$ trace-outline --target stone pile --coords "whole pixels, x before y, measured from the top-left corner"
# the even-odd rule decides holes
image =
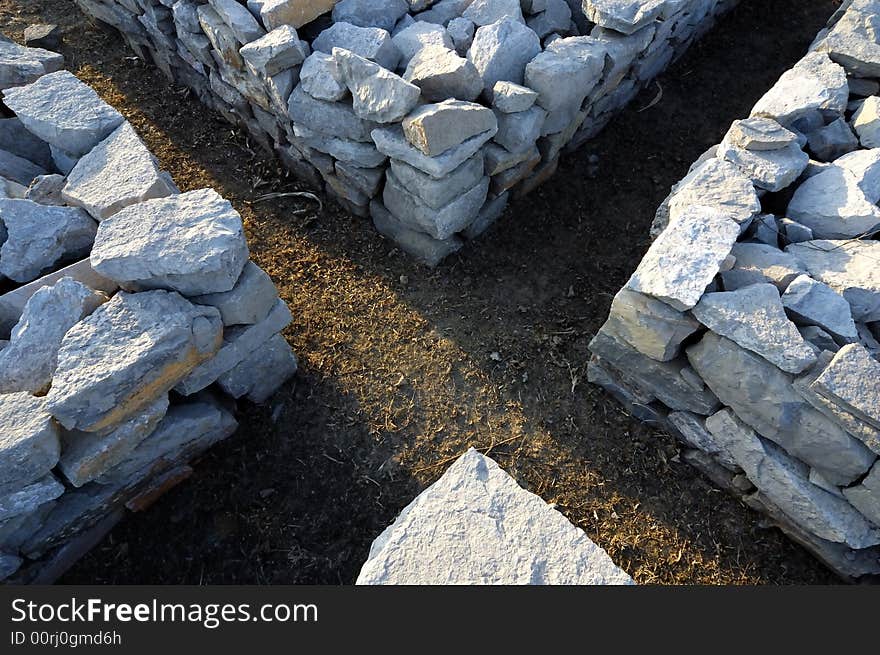
[[[419,260],[432,266],[484,231],[502,213],[511,195],[528,193],[554,173],[563,148],[575,148],[593,136],[644,87],[737,1],[733,0],[331,0],[75,0],[86,13],[117,28],[139,56],[155,62],[168,77],[193,89],[202,101],[246,129],[265,149],[276,152],[299,177],[323,189],[353,214],[371,217],[377,229]]]
[[[587,535],[539,497],[523,489],[490,458],[471,449],[451,466],[438,481],[422,492],[374,542],[357,580],[358,585],[630,585],[634,582],[627,573],[615,565],[606,552],[590,540]]]
[[[56,56],[0,41],[0,49],[16,55],[0,61],[3,106],[15,114],[0,120],[0,281],[0,409],[0,580],[49,582],[94,544],[127,510],[138,511],[193,472],[187,463],[236,429],[235,400],[242,397],[260,403],[296,371],[296,359],[280,332],[292,318],[269,276],[250,260],[241,218],[229,203],[210,188],[181,194],[124,118],[69,72],[58,69]]]
[[[665,428],[684,442],[683,458],[762,512],[846,579],[880,575],[880,226],[880,140],[880,38],[874,26],[880,13],[880,0],[853,0],[837,13],[806,55],[756,104],[749,118],[734,122],[720,144],[700,158],[659,209],[653,228],[654,242],[625,287],[615,297],[608,320],[591,343],[590,380],[610,390],[636,417]]]

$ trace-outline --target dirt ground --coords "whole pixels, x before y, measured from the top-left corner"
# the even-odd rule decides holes
[[[214,449],[196,466],[196,474],[145,512],[129,517],[62,579],[68,583],[352,584],[373,540],[411,499],[471,445],[491,455],[524,486],[554,504],[641,583],[680,584],[830,583],[836,579],[805,552],[679,460],[677,442],[630,419],[610,398],[586,382],[587,344],[607,314],[610,302],[645,252],[653,211],[695,158],[720,137],[802,54],[840,0],[745,0],[595,140],[564,160],[556,177],[532,195],[514,202],[492,230],[434,271],[422,268],[379,236],[368,221],[298,198],[254,203],[261,194],[302,188],[238,133],[129,52],[115,34],[89,22],[66,0],[0,0],[0,30],[19,40],[27,23],[52,21],[63,26],[68,67],[126,115],[183,190],[212,186],[232,201],[244,217],[253,258],[272,276],[295,318],[285,333],[300,358],[300,373],[265,408],[245,407],[237,434]],[[599,156],[598,175],[588,174],[588,156]],[[642,112],[660,89],[661,101]]]

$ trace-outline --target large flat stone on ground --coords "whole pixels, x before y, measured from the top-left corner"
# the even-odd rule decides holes
[[[186,295],[199,295],[228,291],[235,285],[249,256],[241,218],[229,202],[210,188],[139,203],[122,210],[100,224],[90,258],[92,266],[98,273],[118,282],[123,287],[138,289],[171,289]]]
[[[4,94],[4,102],[17,116],[28,130],[45,141],[70,155],[78,157],[89,151],[125,121],[122,115],[98,97],[97,93],[68,71],[59,71],[42,77],[30,85],[8,90]]]
[[[59,71],[64,65],[63,55],[40,48],[31,48],[22,46],[10,40],[0,38],[0,90],[7,89],[31,83],[45,74]]]
[[[221,343],[222,324],[216,308],[193,304],[175,292],[151,291],[141,293],[121,292],[67,332],[58,353],[58,364],[47,400],[48,409],[65,428],[94,432],[112,428],[143,410],[180,381],[202,362],[215,354]]]
[[[471,449],[451,466],[444,475],[403,510],[397,520],[375,540],[357,581],[360,585],[383,584],[632,584],[632,579],[612,562],[608,555],[562,515],[538,497],[524,490],[492,460]]]

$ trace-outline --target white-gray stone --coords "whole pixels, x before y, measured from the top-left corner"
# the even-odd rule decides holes
[[[24,393],[0,394],[0,478],[0,493],[9,493],[18,490],[42,477],[57,464],[60,453],[59,428],[47,411],[45,399]]]
[[[47,170],[52,169],[53,163],[48,144],[27,130],[18,118],[0,119],[0,148],[25,159]]]
[[[403,187],[420,198],[428,206],[435,209],[439,209],[447,205],[475,186],[482,180],[484,173],[483,157],[478,153],[467,160],[443,178],[435,179],[418,169],[400,160],[392,159],[390,163],[390,171]]]
[[[400,53],[399,68],[406,68],[413,57],[423,48],[430,46],[439,47],[448,50],[453,50],[455,46],[451,37],[441,25],[418,21],[393,34],[392,41]]]
[[[297,359],[283,335],[276,334],[260,347],[249,355],[238,365],[219,377],[217,382],[225,392],[235,398],[246,396],[252,402],[263,403],[285,382],[296,373],[298,365]]]
[[[213,307],[192,304],[177,293],[157,290],[139,293],[120,292],[67,332],[62,341],[52,387],[46,398],[49,411],[65,428],[93,432],[109,429],[143,411],[160,396],[168,391],[202,362],[215,354],[221,343],[222,325],[219,312]]]
[[[223,21],[232,31],[239,43],[247,44],[260,38],[266,33],[246,7],[234,0],[207,0]]]
[[[247,6],[255,16],[259,16],[267,30],[273,30],[283,25],[290,25],[296,28],[303,27],[323,14],[330,12],[338,0],[247,0]]]
[[[393,42],[390,34],[386,30],[373,27],[361,27],[343,22],[337,22],[319,35],[312,43],[312,50],[332,54],[332,49],[337,47],[345,49],[377,63],[390,71],[396,70],[400,59],[400,54]]]
[[[817,159],[826,162],[832,161],[859,148],[859,142],[849,125],[844,119],[840,118],[825,126],[809,133],[807,141],[810,150]]]
[[[276,288],[269,275],[250,260],[245,266],[235,286],[230,291],[191,297],[193,303],[217,307],[225,326],[254,324],[264,320],[275,304],[278,296]]]
[[[817,361],[814,352],[805,342],[793,323],[787,318],[777,288],[770,284],[756,284],[733,291],[706,293],[693,309],[693,315],[712,331],[733,341],[740,346],[760,355],[784,371],[796,374],[802,372]]]
[[[844,497],[864,516],[875,526],[880,527],[880,463],[877,463],[859,485],[841,490]]]
[[[868,150],[858,150],[844,155],[833,161],[833,167],[842,169],[856,178],[858,185],[870,202],[875,203],[880,201],[880,149],[872,149]],[[830,166],[822,170],[827,170]]]
[[[875,148],[880,147],[880,97],[876,96],[872,96],[865,99],[853,115],[852,120],[852,126],[858,135],[860,143],[866,148]]]
[[[378,123],[390,123],[400,121],[418,104],[421,92],[418,87],[375,63],[347,50],[334,48],[332,54],[337,63],[343,80],[353,97],[353,111],[361,119]]]
[[[805,275],[801,275],[791,282],[781,299],[786,312],[795,323],[802,325],[813,325],[823,328],[843,344],[857,342],[858,336],[849,305],[844,298],[828,286]]]
[[[498,112],[496,115],[498,124],[498,131],[493,139],[497,143],[501,145],[510,152],[517,153],[531,149],[535,144],[540,136],[548,113],[540,107],[535,106],[523,112],[511,113]]]
[[[468,19],[478,26],[486,26],[505,19],[513,20],[521,23],[525,23],[522,11],[520,0],[472,0],[461,16]]]
[[[583,0],[583,10],[589,20],[605,28],[611,29],[627,35],[631,34],[658,18],[665,7],[668,0]]]
[[[42,77],[32,84],[4,91],[4,102],[17,116],[28,130],[51,145],[77,158],[89,151],[125,121],[122,115],[98,97],[97,93],[68,71],[59,71]]]
[[[760,201],[751,182],[737,166],[723,159],[712,158],[699,165],[677,184],[669,202],[669,215],[672,220],[681,214],[690,212],[692,207],[696,205],[714,208],[723,216],[739,224],[747,224],[761,209]]]
[[[254,72],[265,77],[270,77],[302,63],[308,55],[300,40],[295,28],[288,25],[282,25],[260,38],[247,44],[240,49],[240,55]]]
[[[39,204],[60,206],[66,204],[61,192],[66,182],[66,178],[58,174],[52,174],[35,178],[25,193],[25,198]]]
[[[735,243],[731,250],[731,254],[735,261],[733,267],[721,273],[721,278],[726,290],[731,291],[759,283],[770,283],[775,285],[780,292],[784,292],[792,281],[807,271],[796,257],[773,246],[761,243]]]
[[[371,133],[374,141],[379,151],[393,159],[401,160],[437,179],[443,178],[477,153],[485,143],[493,137],[497,128],[472,136],[459,145],[451,148],[436,156],[425,155],[422,151],[411,145],[405,136],[401,126],[396,125],[388,127],[376,129]]]
[[[64,491],[64,486],[50,473],[34,482],[25,486],[20,489],[4,495],[0,495],[0,522],[35,511],[40,505],[58,498]]]
[[[332,102],[340,100],[348,93],[336,60],[333,56],[319,51],[314,51],[304,62],[300,72],[300,83],[305,92],[316,99]]]
[[[880,209],[867,197],[855,176],[839,166],[831,166],[826,170],[804,181],[796,190],[789,204],[787,213],[789,217],[811,228],[817,238],[840,239],[855,237],[880,229]]]
[[[538,93],[527,87],[507,81],[502,80],[496,83],[493,89],[493,107],[500,112],[509,113],[523,112],[529,109],[534,105],[538,98]]]
[[[735,472],[741,470],[735,459],[727,450],[721,441],[714,436],[707,428],[705,418],[689,412],[671,412],[666,418],[680,438],[689,446],[697,449],[710,455],[727,469]]]
[[[30,185],[33,180],[39,176],[47,174],[47,170],[29,160],[2,149],[0,149],[0,177],[9,180],[26,187]]]
[[[446,29],[455,49],[460,55],[464,56],[472,45],[476,27],[473,21],[462,17],[458,17],[449,21]]]
[[[836,353],[830,363],[810,386],[812,390],[839,404],[846,410],[875,428],[880,430],[880,365],[860,343],[847,344]]]
[[[440,155],[474,137],[489,132],[497,135],[498,125],[495,114],[489,109],[479,104],[457,100],[447,100],[440,103],[424,105],[405,118],[402,124],[403,131],[408,141],[425,155],[432,157]]]
[[[798,143],[794,142],[780,149],[755,151],[734,146],[722,140],[716,155],[734,164],[758,187],[771,192],[778,192],[792,184],[798,178],[809,163],[809,156],[802,151]]]
[[[370,213],[375,227],[379,233],[392,240],[405,252],[427,266],[432,268],[438,265],[443,259],[457,251],[464,245],[456,235],[443,240],[437,240],[423,232],[412,229],[396,218],[379,202],[375,200],[370,203]]]
[[[128,288],[141,289],[171,289],[186,295],[199,295],[228,291],[235,285],[249,256],[241,218],[229,202],[210,188],[140,203],[122,210],[100,224],[90,258],[94,270]]]
[[[493,87],[499,81],[509,81],[522,85],[527,64],[541,52],[541,45],[537,35],[524,24],[508,18],[493,24],[481,27],[477,30],[467,56],[474,65],[482,78],[486,97],[491,100]]]
[[[376,27],[391,31],[399,19],[410,10],[406,0],[340,0],[333,9],[332,16],[334,23],[345,22],[364,27]]]
[[[474,101],[483,90],[483,81],[473,63],[444,46],[428,45],[416,52],[410,61],[404,74],[405,79],[420,88],[425,100],[437,102],[452,99],[457,99],[465,101]],[[425,23],[415,23],[420,25]]]
[[[369,556],[358,577],[357,584],[631,584],[631,578],[614,564],[603,550],[590,541],[583,532],[540,498],[524,490],[492,460],[471,449],[451,466],[442,477],[405,508],[395,522],[374,541]]]
[[[5,38],[0,40],[0,90],[4,90],[14,87],[31,83],[47,73],[55,72],[64,67],[64,59],[62,55],[40,48],[27,48]]]
[[[329,102],[315,98],[308,94],[301,85],[297,85],[289,98],[289,114],[295,125],[303,125],[312,130],[328,137],[348,139],[354,141],[367,143],[371,142],[371,131],[377,128],[378,124],[361,118],[356,115],[351,103],[337,102]]]
[[[535,13],[527,19],[527,25],[542,39],[554,33],[563,33],[568,31],[571,24],[572,13],[567,0],[545,0],[546,8],[542,11]]]
[[[65,259],[77,259],[87,254],[95,238],[97,227],[95,221],[80,208],[41,205],[25,199],[0,199],[0,220],[6,228],[7,238],[0,249],[0,273],[18,282],[28,282],[35,279],[43,272]]]
[[[771,118],[754,117],[746,119],[734,121],[724,139],[730,146],[756,151],[764,151],[780,149],[798,141],[797,134],[784,128],[777,122]]]

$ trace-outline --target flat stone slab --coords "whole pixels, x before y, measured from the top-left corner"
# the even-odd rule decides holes
[[[241,218],[229,202],[210,188],[139,203],[123,209],[100,224],[90,258],[94,270],[124,287],[135,289],[171,289],[186,295],[199,295],[229,291],[236,283],[249,256]]]
[[[399,121],[413,109],[419,101],[421,92],[418,87],[377,64],[344,49],[334,48],[332,54],[338,65],[342,78],[352,95],[354,113],[362,119],[382,124]]]
[[[490,109],[475,103],[458,100],[446,100],[440,103],[423,105],[403,120],[402,128],[408,142],[428,157],[435,157],[461,145],[473,137],[490,132],[497,135],[498,123],[495,115]]]
[[[4,91],[4,102],[16,115],[28,130],[53,146],[75,157],[85,154],[123,123],[124,119],[122,115],[98,97],[97,93],[68,71],[59,71],[43,76],[30,85]]]
[[[857,550],[880,544],[880,528],[873,526],[847,502],[810,483],[808,467],[789,457],[772,443],[763,440],[739,420],[728,408],[707,419],[707,427],[733,456],[751,481],[796,523],[820,538],[836,543],[844,543]]]
[[[267,30],[273,30],[284,25],[290,25],[296,28],[303,27],[325,13],[330,12],[334,5],[340,0],[248,0],[247,4],[253,13],[258,14]]]
[[[7,230],[7,237],[0,250],[0,273],[17,282],[30,282],[62,260],[77,259],[87,254],[96,236],[97,224],[86,212],[79,208],[42,205],[25,199],[0,199],[0,219]]]
[[[784,148],[798,141],[797,134],[784,128],[777,122],[771,118],[753,117],[746,119],[734,121],[724,139],[728,143],[732,146],[758,152],[776,150]]]
[[[785,250],[797,258],[813,278],[826,284],[839,293],[849,302],[854,320],[858,322],[871,322],[880,320],[880,266],[876,265],[880,257],[880,242],[863,240],[857,241],[814,240],[787,246]]]
[[[242,44],[246,44],[258,39],[266,33],[246,7],[234,0],[207,0],[223,21],[232,31],[238,41]]]
[[[46,475],[57,464],[60,454],[59,428],[47,411],[45,399],[22,393],[0,394],[0,494],[4,494],[14,492]]]
[[[370,203],[370,212],[374,225],[379,233],[390,239],[402,250],[427,266],[432,268],[436,266],[446,257],[461,249],[463,241],[455,235],[444,240],[438,240],[423,232],[411,228],[395,217],[379,202],[375,200]]]
[[[296,126],[301,124],[314,131],[333,138],[342,138],[354,141],[370,143],[371,138],[371,131],[378,127],[377,123],[365,120],[356,115],[350,103],[324,101],[310,96],[301,85],[297,85],[289,99],[289,113]]]
[[[400,160],[420,170],[435,179],[441,180],[477,153],[487,141],[493,137],[496,130],[489,130],[471,137],[459,145],[449,149],[436,156],[428,156],[418,149],[410,144],[404,134],[402,127],[397,125],[373,130],[372,135],[373,140],[379,151],[391,158]]]
[[[701,206],[692,206],[688,212],[676,216],[653,243],[626,285],[630,289],[660,299],[679,311],[685,311],[694,307],[716,275],[739,237],[740,228],[737,223],[715,209]]]
[[[781,299],[786,312],[796,323],[803,325],[815,325],[825,330],[842,343],[852,343],[858,341],[858,333],[852,317],[850,307],[844,298],[828,286],[805,275],[801,275],[791,282]]]
[[[508,113],[513,113],[525,111],[531,108],[537,100],[538,96],[537,92],[525,86],[502,80],[496,83],[493,89],[493,107],[501,112]]]
[[[193,297],[190,299],[197,304],[210,305],[218,309],[225,326],[254,324],[263,320],[276,303],[278,296],[277,290],[269,275],[250,260],[245,266],[238,281],[230,291]]]
[[[803,151],[798,143],[792,143],[780,149],[756,151],[738,147],[723,141],[718,148],[717,155],[734,164],[759,188],[772,192],[780,191],[795,182],[810,162],[809,156]]]
[[[108,218],[125,207],[151,199],[166,197],[173,193],[165,176],[161,174],[157,162],[129,123],[125,122],[108,137],[80,159],[68,176],[61,193],[68,204],[84,208],[96,220],[101,221]]]
[[[689,211],[695,206],[711,207],[738,224],[747,224],[761,210],[761,205],[753,185],[749,179],[736,165],[723,159],[713,158],[699,165],[676,185],[669,202],[669,212],[670,220]]]
[[[295,374],[298,368],[298,361],[290,346],[281,334],[276,334],[263,345],[245,358],[241,363],[218,378],[218,383],[223,390],[234,398],[246,397],[252,402],[263,403],[285,382]]]
[[[65,277],[53,285],[41,288],[30,297],[17,324],[12,330],[9,343],[0,353],[0,393],[25,391],[33,393],[43,393],[49,388],[57,361],[57,353],[64,335],[75,324],[99,305],[105,298],[73,279]]]
[[[400,54],[399,67],[406,68],[414,56],[422,49],[431,46],[438,46],[450,50],[454,49],[453,41],[446,29],[439,25],[422,21],[418,21],[394,33],[392,39]]]
[[[390,71],[396,70],[400,57],[400,53],[394,44],[391,36],[387,30],[374,27],[362,27],[344,22],[335,22],[332,26],[322,32],[312,43],[312,50],[332,54],[332,49],[337,47],[350,51],[360,56],[375,62]]]
[[[877,429],[880,429],[880,365],[861,344],[847,344],[837,352],[831,362],[810,386],[814,390],[828,399],[838,403],[845,409]]]
[[[870,200],[861,187],[856,176],[837,166],[831,166],[826,170],[804,181],[796,190],[788,206],[787,216],[810,228],[817,239],[846,239],[860,236],[880,229],[880,209]]]
[[[60,496],[65,490],[63,486],[53,475],[49,474],[18,490],[5,495],[0,495],[0,522],[25,514],[32,512],[44,503],[49,502]]]
[[[0,119],[0,148],[29,161],[47,170],[52,169],[54,165],[48,144],[27,130],[18,118]]]
[[[2,149],[0,149],[0,178],[11,181],[26,187],[30,185],[33,180],[38,177],[47,174],[47,170],[29,160]]]
[[[739,345],[760,355],[784,371],[798,374],[816,362],[815,354],[786,315],[778,290],[772,284],[756,284],[733,291],[706,293],[693,309],[694,317],[714,332],[730,339]]]
[[[833,420],[814,409],[793,388],[793,376],[783,372],[758,355],[742,348],[728,339],[709,332],[696,344],[686,350],[688,360],[698,374],[724,405],[732,409],[740,419],[761,435],[780,445],[788,452],[821,472],[825,478],[839,485],[848,485],[865,473],[876,457],[863,443],[849,434]]]
[[[519,84],[523,84],[526,65],[541,52],[541,44],[537,34],[521,22],[508,18],[477,29],[471,46],[466,57],[472,62],[483,80],[484,93],[490,100],[495,84],[499,81],[507,81]]]
[[[627,35],[632,34],[655,20],[661,13],[667,3],[666,0],[649,0],[635,2],[631,0],[584,0],[583,9],[588,19],[601,26]]]
[[[873,78],[880,77],[880,46],[876,38],[876,7],[871,2],[867,2],[865,7],[860,7],[855,3],[850,5],[827,35],[816,44],[816,50],[828,53],[830,58],[861,77]]]
[[[247,44],[240,49],[239,53],[251,70],[264,77],[270,77],[302,63],[308,55],[294,27],[287,25],[281,25],[260,38]]]
[[[442,179],[436,179],[400,160],[392,159],[390,163],[390,173],[408,190],[431,208],[439,209],[447,205],[478,184],[484,176],[483,156],[479,153],[467,160]]]
[[[612,562],[608,555],[562,515],[537,496],[524,490],[492,460],[471,449],[451,466],[442,477],[405,508],[395,522],[375,540],[357,581],[358,585],[399,584],[633,584],[632,579]]]
[[[40,48],[24,47],[10,40],[0,39],[0,90],[4,90],[14,87],[31,83],[47,73],[53,73],[64,67],[63,55]]]
[[[731,248],[731,255],[735,260],[732,268],[720,274],[725,288],[730,291],[758,283],[772,283],[783,293],[794,279],[807,271],[795,256],[768,244],[738,242]]]
[[[46,399],[49,411],[65,428],[93,432],[111,429],[140,412],[173,387],[199,364],[216,353],[221,344],[222,324],[216,308],[193,304],[175,292],[149,291],[140,293],[121,292],[67,332],[62,341],[52,387]]]

